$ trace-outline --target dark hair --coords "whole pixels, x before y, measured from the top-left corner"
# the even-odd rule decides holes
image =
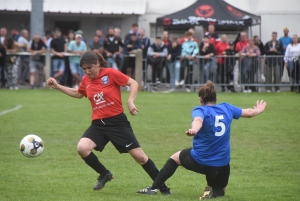
[[[137,23],[133,23],[132,26],[133,27],[138,27],[138,24]]]
[[[256,36],[253,36],[253,39],[258,38],[258,35],[254,35]]]
[[[216,103],[216,91],[215,91],[213,82],[210,81],[208,82],[202,87],[200,87],[198,94],[198,96],[202,98],[203,103],[206,104],[206,103],[211,102]]]
[[[173,42],[177,42],[178,40],[178,38],[177,37],[173,37],[172,40]]]
[[[157,36],[156,39],[161,39],[159,40],[163,39],[159,36]]]
[[[84,64],[97,64],[97,60],[100,64],[100,67],[107,67],[108,63],[103,57],[101,54],[93,52],[94,51],[87,51],[89,52],[85,52],[81,57],[80,62],[80,66],[82,66]]]
[[[14,49],[15,47],[15,42],[13,38],[11,37],[9,37],[5,39],[4,43],[6,47],[6,49]]]
[[[53,33],[49,30],[46,30],[45,33],[45,35],[51,35]]]
[[[276,34],[277,36],[277,32],[273,31],[272,34]]]

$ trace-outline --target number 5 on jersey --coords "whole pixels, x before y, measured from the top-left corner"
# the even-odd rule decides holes
[[[226,128],[224,123],[219,120],[223,120],[224,118],[224,116],[223,115],[219,115],[215,117],[215,127],[221,127],[221,131],[217,132],[215,132],[215,136],[222,136],[225,132]]]

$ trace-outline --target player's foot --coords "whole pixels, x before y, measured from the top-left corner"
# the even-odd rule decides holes
[[[213,187],[207,186],[205,189],[205,190],[202,196],[198,198],[200,199],[198,200],[206,200],[212,198],[213,193],[212,188]]]
[[[135,192],[141,194],[145,194],[152,195],[157,194],[158,190],[156,189],[152,189],[149,187],[144,188],[146,189],[142,189]]]
[[[98,181],[94,187],[93,189],[96,190],[100,190],[105,186],[106,182],[111,181],[114,177],[112,173],[110,172],[108,172],[108,173],[104,175],[100,175],[97,180],[98,180]]]
[[[161,193],[161,194],[166,195],[172,195],[172,193],[170,189],[171,188],[164,187],[166,188],[161,188],[159,189]]]

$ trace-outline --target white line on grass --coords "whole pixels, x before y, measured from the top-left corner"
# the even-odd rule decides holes
[[[21,105],[19,105],[14,108],[7,110],[3,110],[5,111],[0,112],[0,116],[4,115],[11,112],[18,110],[24,106]]]

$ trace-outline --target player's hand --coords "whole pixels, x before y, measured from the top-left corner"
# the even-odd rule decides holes
[[[47,81],[47,85],[53,88],[54,89],[56,89],[58,87],[58,83],[57,82],[54,78],[50,77]]]
[[[186,131],[186,135],[189,136],[194,136],[198,133],[194,130],[192,129],[188,129],[190,130]]]
[[[255,107],[254,105],[254,109],[256,109],[261,113],[265,110],[266,104],[266,102],[262,100],[261,101],[257,100],[256,105]]]
[[[128,103],[128,107],[130,114],[134,116],[135,115],[138,113],[138,109],[136,107],[133,102],[132,103]]]

